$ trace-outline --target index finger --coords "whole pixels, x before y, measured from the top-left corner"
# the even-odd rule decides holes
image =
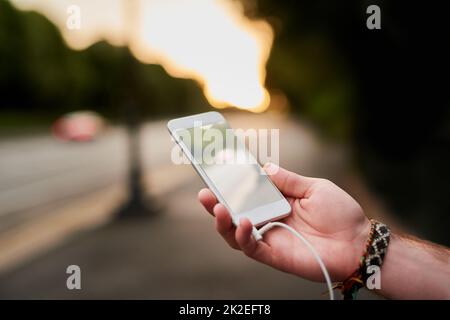
[[[211,215],[214,215],[214,207],[218,202],[215,196],[209,189],[205,188],[200,190],[198,194],[198,198],[201,203],[205,208]]]

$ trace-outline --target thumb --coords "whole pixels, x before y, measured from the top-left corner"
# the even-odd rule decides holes
[[[267,163],[264,165],[264,169],[269,176],[272,181],[279,190],[285,195],[289,197],[301,198],[305,197],[306,192],[310,188],[314,181],[314,178],[311,178],[299,175],[295,173],[282,168],[275,164],[271,163]]]

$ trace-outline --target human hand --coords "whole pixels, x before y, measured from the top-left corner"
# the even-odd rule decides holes
[[[348,194],[330,181],[324,179],[305,177],[278,167],[273,164],[267,164],[264,168],[268,173],[275,172],[268,176],[285,196],[292,208],[291,214],[280,221],[292,227],[301,233],[315,248],[321,257],[334,281],[343,281],[358,268],[359,258],[363,253],[365,244],[370,228],[370,223],[359,204]],[[215,216],[217,230],[231,247],[243,251],[247,256],[285,272],[291,273],[313,281],[324,281],[320,267],[306,246],[285,229],[275,228],[265,233],[263,241],[256,241],[252,236],[252,224],[247,218],[241,219],[238,229],[233,225],[230,215],[225,207],[219,203],[212,192],[208,189],[203,189],[198,193],[199,200],[210,214]]]

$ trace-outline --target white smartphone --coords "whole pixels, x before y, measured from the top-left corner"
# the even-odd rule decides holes
[[[247,149],[243,141],[237,139],[224,117],[219,112],[209,112],[176,119],[168,121],[168,129],[174,139],[202,179],[217,198],[230,212],[234,224],[238,225],[240,217],[247,217],[254,226],[259,226],[267,222],[280,219],[290,214],[291,208],[288,202],[266,174],[253,156]]]

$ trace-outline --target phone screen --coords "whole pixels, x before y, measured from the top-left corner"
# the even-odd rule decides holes
[[[190,128],[177,130],[177,134],[190,153],[195,165],[201,168],[220,194],[233,214],[240,214],[251,210],[283,199],[283,197],[263,172],[260,166],[255,159],[246,148],[244,143],[236,137],[231,129],[226,122],[220,122],[212,124]]]

